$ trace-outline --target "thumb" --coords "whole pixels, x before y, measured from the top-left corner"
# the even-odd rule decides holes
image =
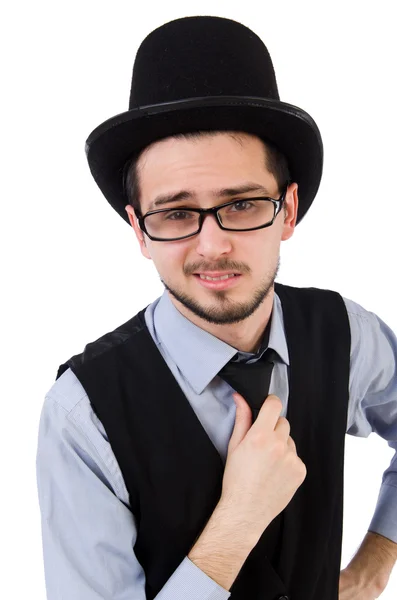
[[[248,404],[242,396],[236,392],[233,394],[233,398],[236,405],[236,414],[234,428],[230,440],[229,439],[228,453],[233,452],[237,446],[241,443],[250,428],[252,424],[252,413]]]

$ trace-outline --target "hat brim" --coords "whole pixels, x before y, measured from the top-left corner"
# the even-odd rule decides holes
[[[297,182],[299,198],[297,224],[301,221],[313,202],[321,180],[323,161],[323,147],[319,129],[310,115],[296,106],[278,101],[252,97],[204,97],[184,100],[163,104],[142,107],[125,112],[109,119],[92,131],[86,142],[86,153],[91,172],[96,182],[109,203],[126,222],[130,224],[125,208],[128,201],[123,186],[123,169],[128,160],[154,141],[177,134],[198,130],[231,130],[247,132],[268,140],[275,144],[288,160],[292,181]]]

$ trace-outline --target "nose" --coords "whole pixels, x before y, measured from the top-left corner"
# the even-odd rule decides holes
[[[231,232],[223,230],[220,228],[215,215],[207,215],[205,216],[201,231],[196,237],[196,250],[200,255],[212,260],[224,254],[228,254],[232,250],[231,237]]]

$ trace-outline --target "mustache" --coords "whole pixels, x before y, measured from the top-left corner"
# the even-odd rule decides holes
[[[246,274],[251,272],[250,266],[226,259],[215,263],[202,262],[197,262],[184,266],[184,275],[190,275],[198,271],[233,271]]]

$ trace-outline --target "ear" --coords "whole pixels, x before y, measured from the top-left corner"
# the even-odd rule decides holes
[[[282,235],[281,240],[284,241],[289,239],[293,235],[296,223],[297,216],[298,210],[298,183],[293,183],[289,185],[286,195],[284,203],[284,221],[282,231]]]
[[[126,205],[124,210],[126,210],[132,227],[138,240],[140,247],[141,252],[146,258],[151,259],[149,251],[146,244],[145,233],[140,229],[137,217],[134,208],[130,205]]]

